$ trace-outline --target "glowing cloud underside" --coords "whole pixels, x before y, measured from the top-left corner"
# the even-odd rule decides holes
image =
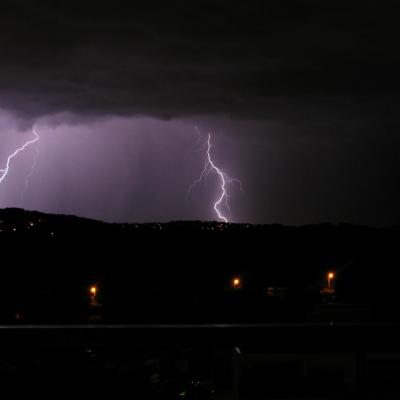
[[[190,185],[187,196],[189,196],[194,187],[206,178],[211,172],[215,173],[219,177],[220,185],[220,194],[213,206],[213,208],[218,218],[219,219],[226,223],[230,221],[222,209],[223,205],[230,215],[229,196],[227,189],[227,184],[238,183],[241,189],[241,181],[237,179],[229,177],[227,174],[218,167],[216,165],[212,158],[211,151],[212,147],[211,140],[211,134],[208,134],[207,141],[201,146],[199,150],[200,150],[206,147],[206,157],[204,167],[198,179],[197,179]],[[199,133],[196,128],[196,132]]]
[[[20,153],[30,146],[39,141],[39,136],[34,127],[33,130],[34,138],[28,141],[10,155],[9,155],[7,159],[6,166],[4,169],[0,169],[0,184],[3,182],[7,175],[9,171],[12,160]],[[35,160],[30,172],[27,176],[29,180],[29,177],[32,173],[32,169],[33,169],[36,163],[36,158],[35,156]],[[27,186],[27,181],[25,181],[25,182]]]

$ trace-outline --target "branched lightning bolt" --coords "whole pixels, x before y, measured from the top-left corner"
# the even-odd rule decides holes
[[[0,169],[0,184],[1,184],[8,174],[11,162],[18,154],[26,149],[26,148],[39,141],[39,136],[36,131],[34,127],[33,130],[34,138],[28,141],[10,155],[9,155],[7,159],[6,166],[4,169]]]
[[[240,189],[242,189],[242,184],[240,180],[233,178],[229,177],[225,172],[218,168],[212,159],[211,152],[212,147],[211,140],[211,134],[208,134],[207,141],[195,151],[200,151],[206,146],[206,157],[203,170],[198,178],[192,182],[188,189],[187,196],[188,198],[194,187],[202,181],[212,172],[216,173],[218,175],[220,182],[220,194],[218,198],[214,204],[213,208],[218,218],[226,223],[230,221],[228,219],[224,214],[220,207],[222,203],[224,204],[226,209],[230,212],[229,199],[229,195],[227,191],[227,184],[235,183],[239,184]],[[201,137],[199,131],[195,128],[197,134]],[[199,143],[200,139],[196,142]]]

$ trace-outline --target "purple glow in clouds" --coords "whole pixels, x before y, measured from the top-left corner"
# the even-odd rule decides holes
[[[22,121],[16,116],[3,111],[0,115],[0,175],[1,181],[0,208],[15,207],[57,214],[75,215],[110,222],[165,222],[177,220],[222,220],[210,204],[210,199],[220,197],[220,176],[215,168],[207,181],[211,184],[195,194],[189,204],[185,199],[188,185],[203,167],[205,161],[200,157],[188,156],[193,143],[191,132],[194,120],[190,119],[163,120],[145,117],[124,117],[86,118],[67,113],[43,117],[34,121]],[[222,134],[210,137],[210,149],[216,166],[224,171],[225,165],[235,165],[231,141]],[[223,203],[228,201],[224,196],[216,207],[227,220],[239,220],[239,215],[231,216]],[[199,120],[206,130],[210,130],[216,121]],[[224,149],[223,154],[216,154],[211,147],[211,143]],[[242,210],[239,197],[230,206]],[[206,151],[206,135],[199,142]],[[35,129],[32,137],[31,129],[33,122]],[[216,129],[225,131],[217,125]]]

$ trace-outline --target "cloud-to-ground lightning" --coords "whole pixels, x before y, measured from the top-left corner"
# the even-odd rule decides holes
[[[37,160],[39,156],[39,141],[40,143],[39,139],[36,143],[34,156],[32,162],[31,167],[28,173],[25,177],[25,181],[23,191],[22,189],[21,194],[20,196],[22,202],[24,199],[25,194],[28,189],[30,179],[34,172],[36,167]],[[33,132],[37,135],[38,135],[35,130],[35,128],[33,128]]]
[[[33,130],[34,138],[24,143],[20,148],[16,149],[13,153],[8,156],[5,168],[4,169],[0,169],[0,184],[2,183],[8,174],[12,160],[20,153],[22,152],[28,147],[39,141],[39,136],[34,127]]]
[[[208,134],[207,141],[195,151],[200,151],[204,148],[206,148],[206,157],[203,169],[198,179],[195,180],[190,186],[188,190],[187,197],[189,196],[194,187],[198,184],[204,179],[213,171],[218,177],[220,181],[220,193],[218,199],[214,202],[213,208],[216,214],[219,219],[226,223],[229,222],[228,218],[225,214],[221,208],[221,204],[224,204],[230,215],[229,196],[227,189],[227,184],[238,183],[241,189],[242,185],[240,180],[230,177],[222,170],[216,165],[212,158],[211,151],[212,147],[211,140],[211,134]],[[196,132],[200,137],[199,131],[195,128]],[[199,143],[200,139],[196,142]]]

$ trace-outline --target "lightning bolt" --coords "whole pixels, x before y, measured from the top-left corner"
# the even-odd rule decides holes
[[[229,222],[228,218],[225,214],[221,209],[222,203],[228,211],[230,216],[229,195],[227,189],[227,184],[238,183],[241,191],[242,189],[242,185],[241,181],[235,178],[230,177],[214,163],[211,153],[212,146],[211,141],[211,134],[208,134],[207,141],[203,143],[203,145],[195,151],[200,151],[204,148],[206,148],[206,158],[204,163],[204,167],[199,177],[195,180],[192,183],[189,187],[187,194],[187,199],[191,193],[195,186],[202,182],[211,172],[215,173],[219,177],[220,185],[220,194],[218,198],[214,203],[213,208],[218,218],[227,224]],[[196,133],[200,136],[200,133],[195,126]],[[196,142],[199,143],[200,139]]]
[[[25,182],[23,190],[21,192],[21,196],[20,194],[21,202],[22,200],[23,202],[26,191],[28,190],[30,177],[32,176],[35,170],[38,157],[39,157],[39,141],[37,141],[37,143],[35,147],[35,152],[30,170],[29,171],[25,178]],[[35,128],[33,128],[33,132],[39,137],[39,135],[35,132]]]
[[[28,147],[39,141],[39,136],[36,131],[34,127],[33,126],[33,130],[34,138],[24,143],[21,147],[16,150],[10,155],[9,155],[7,159],[6,166],[4,169],[0,169],[0,184],[3,182],[7,175],[9,171],[12,160],[21,152],[22,152]]]

